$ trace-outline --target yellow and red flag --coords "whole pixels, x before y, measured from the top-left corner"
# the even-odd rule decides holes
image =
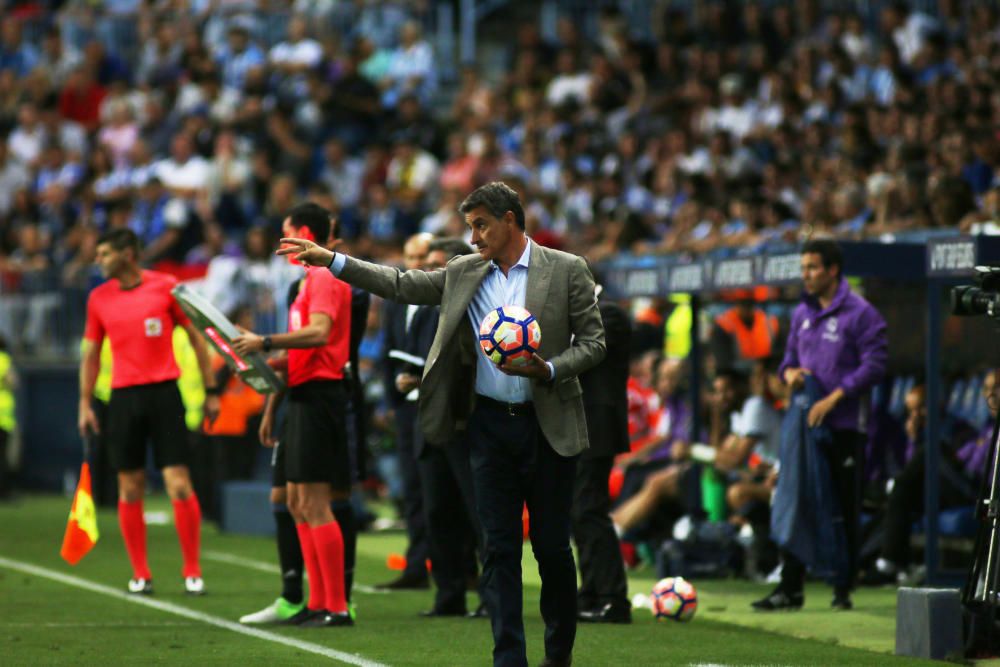
[[[69,564],[74,565],[93,548],[99,537],[94,503],[92,498],[90,473],[88,465],[85,461],[82,465],[79,481],[74,497],[60,554]]]

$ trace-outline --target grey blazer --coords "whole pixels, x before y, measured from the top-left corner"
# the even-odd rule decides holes
[[[539,355],[554,365],[556,382],[533,381],[532,390],[536,414],[542,431],[554,450],[564,456],[574,456],[588,447],[587,430],[578,375],[601,362],[605,354],[604,330],[595,297],[594,283],[582,257],[533,244],[526,288],[526,309],[536,317],[543,335]],[[490,266],[477,254],[455,257],[445,268],[432,272],[400,270],[347,257],[339,278],[380,296],[403,303],[441,305],[440,321],[423,372],[420,394],[420,426],[429,443],[447,443],[457,430],[465,427],[475,402],[476,354],[480,354],[477,338],[466,311]]]

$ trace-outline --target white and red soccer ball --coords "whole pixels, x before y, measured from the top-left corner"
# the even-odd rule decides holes
[[[659,620],[666,619],[682,622],[690,621],[694,616],[697,609],[697,594],[693,585],[681,577],[668,577],[661,580],[654,585],[650,598],[653,615]]]
[[[479,342],[483,352],[498,367],[527,365],[539,348],[541,340],[541,332],[537,320],[526,310],[518,306],[506,305],[490,311],[482,320],[479,332]]]

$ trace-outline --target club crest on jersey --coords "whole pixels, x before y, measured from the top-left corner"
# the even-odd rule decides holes
[[[838,342],[840,338],[838,331],[838,321],[836,317],[829,317],[825,323],[825,330],[823,334],[823,339],[832,342]]]
[[[289,327],[290,331],[295,331],[299,330],[302,326],[302,318],[301,313],[297,310],[292,310],[290,313],[290,325]]]
[[[150,337],[159,337],[163,335],[163,326],[160,318],[154,317],[144,319],[145,336]]]
[[[808,318],[803,321],[801,326],[801,330],[807,330],[810,328],[811,324],[810,319],[809,320]]]

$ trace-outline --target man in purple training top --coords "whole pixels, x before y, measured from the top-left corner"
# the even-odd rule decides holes
[[[849,568],[849,581],[853,582],[857,569],[859,518],[868,390],[884,377],[887,360],[886,322],[872,305],[851,290],[842,272],[843,256],[840,246],[833,240],[820,239],[806,242],[801,251],[801,266],[805,295],[792,316],[786,350],[778,375],[794,390],[801,388],[807,375],[814,376],[826,395],[812,406],[807,417],[808,426],[826,425],[832,432],[832,444],[826,451],[834,489],[844,518]],[[770,595],[752,604],[759,611],[802,608],[805,565],[788,551],[782,553],[783,564],[781,582]],[[835,586],[832,608],[851,610],[850,585]]]

